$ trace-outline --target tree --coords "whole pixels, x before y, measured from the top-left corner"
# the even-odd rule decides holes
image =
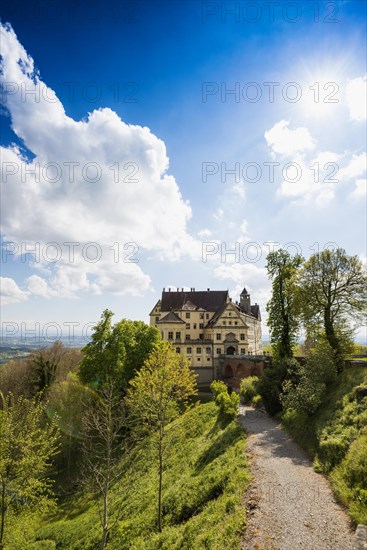
[[[311,322],[316,323],[323,327],[327,339],[334,353],[338,371],[342,370],[344,353],[349,350],[343,350],[346,344],[345,339],[352,320],[361,322],[366,313],[367,299],[366,291],[367,279],[366,272],[357,256],[348,256],[344,249],[339,248],[335,250],[325,250],[315,254],[304,264],[299,276],[300,294],[300,306],[305,326]]]
[[[317,343],[315,348],[308,351],[306,365],[299,366],[297,374],[293,379],[287,378],[283,384],[280,399],[284,410],[291,409],[304,413],[311,416],[321,405],[326,393],[327,388],[336,380],[337,372],[332,350],[327,340],[321,338]]]
[[[126,418],[124,406],[119,395],[114,390],[113,383],[103,387],[99,394],[94,407],[88,410],[83,419],[84,432],[86,436],[86,440],[84,444],[84,452],[86,480],[87,484],[102,501],[100,516],[102,529],[101,550],[105,550],[110,530],[119,518],[117,517],[111,526],[110,522],[111,511],[113,507],[110,501],[110,490],[117,477],[117,465],[121,459],[121,455],[127,451],[127,440],[123,438],[123,429],[126,425]]]
[[[272,296],[266,307],[268,314],[268,324],[270,331],[275,356],[281,359],[289,358],[293,356],[293,347],[295,343],[299,325],[299,320],[297,312],[296,295],[296,275],[302,260],[301,256],[297,255],[293,257],[285,250],[281,249],[280,250],[269,253],[267,257],[267,266],[268,275],[272,280]]]
[[[43,513],[48,510],[53,503],[50,493],[51,481],[46,477],[51,458],[56,454],[58,447],[58,433],[56,428],[47,422],[44,416],[44,407],[39,397],[29,400],[21,396],[15,398],[10,392],[5,398],[1,393],[2,409],[0,413],[0,549],[3,550],[6,539],[8,518],[12,515],[18,519],[23,510],[31,510],[35,515]]]
[[[151,327],[140,321],[123,320],[112,326],[113,313],[109,310],[105,310],[101,317],[101,321],[95,326],[91,341],[83,349],[84,357],[80,365],[80,377],[83,382],[101,387],[107,383],[113,382],[115,388],[121,392],[125,392],[128,382],[142,365],[161,338],[159,332],[155,327]]]
[[[180,413],[182,407],[187,407],[189,398],[197,393],[197,389],[195,380],[196,376],[190,369],[188,360],[176,353],[168,342],[161,342],[145,362],[144,366],[131,381],[126,400],[132,425],[135,429],[135,433],[143,435],[147,434],[154,430],[156,431],[157,456],[158,460],[158,515],[157,519],[158,531],[162,531],[162,488],[164,456],[169,445],[166,441],[168,426]]]
[[[48,392],[46,409],[49,417],[60,429],[60,451],[55,461],[55,465],[62,474],[61,479],[62,483],[58,490],[60,491],[69,490],[68,483],[74,484],[79,480],[77,476],[79,469],[79,462],[81,457],[82,443],[86,437],[84,433],[83,419],[85,414],[90,410],[95,408],[98,397],[97,392],[93,391],[81,383],[75,374],[70,373],[66,380],[54,383]]]

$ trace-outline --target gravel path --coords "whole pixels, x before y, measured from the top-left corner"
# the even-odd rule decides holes
[[[242,550],[353,550],[354,535],[347,513],[336,503],[328,482],[325,477],[313,471],[311,462],[303,450],[280,427],[279,423],[260,411],[247,407],[241,407],[239,420],[248,435],[247,446],[251,471],[254,479],[245,496],[248,525],[242,544]]]

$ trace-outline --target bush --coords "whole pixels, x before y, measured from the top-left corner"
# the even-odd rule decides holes
[[[314,414],[320,407],[326,394],[326,388],[335,383],[337,376],[337,369],[335,361],[334,353],[329,344],[325,340],[320,340],[315,349],[310,350],[307,358],[307,362],[305,366],[299,366],[297,370],[292,369],[288,370],[288,375],[282,386],[282,392],[279,397],[284,410],[293,409],[303,412],[310,416]]]
[[[283,383],[282,392],[279,397],[284,410],[293,409],[311,415],[320,407],[325,393],[326,388],[325,384],[314,379],[310,374],[306,366],[302,373],[300,382],[297,386],[293,385],[291,381],[287,380]]]
[[[321,469],[325,472],[329,471],[342,461],[348,449],[349,445],[349,440],[343,437],[331,437],[319,442],[319,444],[317,460],[322,462],[323,468]]]
[[[228,391],[228,389],[226,385],[223,381],[215,380],[211,383],[210,388],[211,392],[213,393],[214,399],[221,393],[227,393]]]
[[[250,403],[257,394],[257,385],[259,378],[256,376],[250,376],[242,379],[240,386],[240,391],[241,401],[246,404]]]
[[[260,395],[256,395],[252,398],[251,403],[254,408],[259,408],[263,406],[263,402],[261,397]]]
[[[286,365],[281,363],[282,364],[274,364],[273,366],[265,368],[257,384],[257,392],[261,395],[266,411],[272,416],[281,411],[282,407],[279,397],[282,390],[282,385],[286,377],[287,373]]]
[[[351,445],[349,450],[340,464],[335,469],[331,475],[333,486],[338,496],[345,504],[349,504],[350,508],[350,514],[356,523],[367,524],[367,435],[365,434],[357,438]]]
[[[220,415],[228,419],[233,419],[237,417],[239,404],[240,403],[240,399],[239,395],[234,392],[232,392],[230,396],[227,391],[221,393],[216,397],[215,401],[219,408]]]

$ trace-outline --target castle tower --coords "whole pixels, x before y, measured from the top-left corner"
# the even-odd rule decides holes
[[[250,294],[248,293],[246,288],[244,286],[244,288],[240,295],[240,305],[244,312],[249,315],[251,314],[251,305]]]

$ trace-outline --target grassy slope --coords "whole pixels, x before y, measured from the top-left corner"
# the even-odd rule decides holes
[[[334,491],[338,498],[348,507],[352,519],[357,523],[367,524],[367,398],[357,401],[355,389],[358,385],[367,385],[367,369],[360,367],[345,370],[337,384],[329,390],[326,398],[321,408],[311,417],[299,414],[294,411],[288,411],[283,417],[283,421],[287,429],[294,437],[314,458],[314,465],[316,470],[329,474]]]
[[[156,513],[157,469],[153,435],[138,445],[129,457],[121,462],[122,477],[112,491],[111,500],[116,501],[115,510],[121,518],[111,532],[108,548],[119,550],[185,549],[190,550],[206,548],[217,550],[240,548],[240,537],[245,517],[242,501],[243,493],[249,481],[244,450],[245,435],[239,425],[234,421],[224,425],[217,421],[217,410],[213,402],[194,407],[170,426],[171,447],[165,463],[163,500],[164,526],[162,533],[156,531]],[[57,549],[78,549],[89,550],[99,548],[100,531],[97,507],[84,496],[77,502],[70,503],[52,520],[39,531],[38,538],[55,541]]]

